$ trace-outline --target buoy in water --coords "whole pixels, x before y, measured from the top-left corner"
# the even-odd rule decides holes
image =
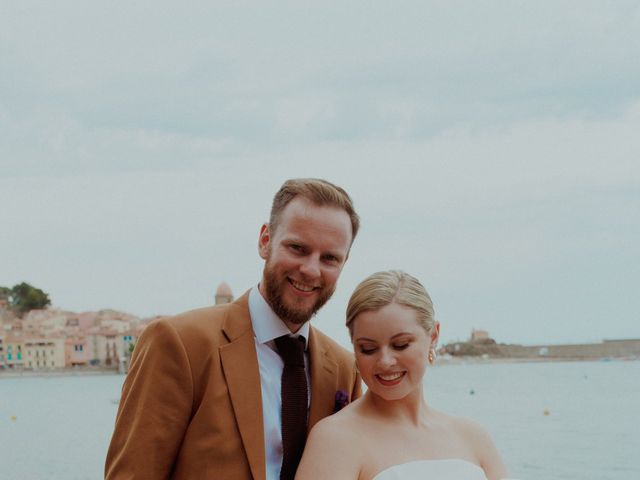
[[[549,416],[550,414],[550,413],[549,409],[545,409],[543,413],[545,416]]]
[[[18,418],[14,415],[13,416],[12,414],[11,419],[14,423],[17,419]]]

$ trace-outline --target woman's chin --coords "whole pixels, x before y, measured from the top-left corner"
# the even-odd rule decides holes
[[[406,388],[398,387],[388,388],[390,387],[383,387],[379,385],[373,385],[373,389],[371,385],[367,385],[369,391],[377,397],[383,400],[388,401],[394,401],[401,400],[406,397],[409,393]]]

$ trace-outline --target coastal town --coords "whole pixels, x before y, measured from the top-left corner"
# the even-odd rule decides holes
[[[37,371],[41,373],[63,369],[80,368],[98,370],[117,370],[124,373],[127,369],[136,341],[149,322],[159,317],[140,318],[130,314],[108,309],[91,312],[76,313],[56,308],[31,309],[21,316],[17,314],[7,298],[0,298],[0,371]],[[215,292],[215,304],[227,303],[233,300],[231,289],[224,281]]]
[[[21,315],[17,314],[7,298],[0,298],[0,372],[58,372],[64,369],[98,371],[127,371],[132,352],[141,333],[150,322],[159,317],[140,318],[130,314],[109,309],[89,312],[76,313],[56,308],[40,308],[27,310]],[[474,329],[467,340],[442,345],[438,352],[443,360],[467,359],[522,360],[599,360],[615,359],[634,360],[640,359],[640,339],[603,340],[599,343],[555,345],[524,345],[497,343],[486,330]],[[227,283],[223,282],[217,288],[213,301],[216,305],[233,301],[233,292]]]

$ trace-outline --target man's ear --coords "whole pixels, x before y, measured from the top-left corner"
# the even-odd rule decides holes
[[[259,236],[258,249],[260,257],[265,260],[268,258],[270,239],[270,234],[269,225],[265,222],[261,227]]]

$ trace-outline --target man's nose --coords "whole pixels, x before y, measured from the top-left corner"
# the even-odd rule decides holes
[[[310,255],[305,258],[303,263],[300,268],[301,273],[303,273],[306,277],[313,278],[318,278],[320,275],[320,267],[319,258],[313,255]]]

